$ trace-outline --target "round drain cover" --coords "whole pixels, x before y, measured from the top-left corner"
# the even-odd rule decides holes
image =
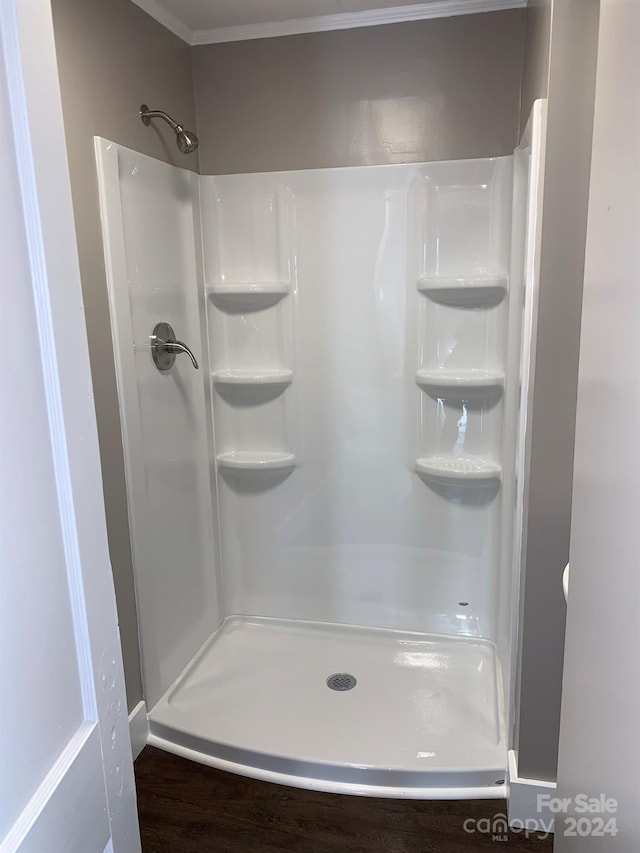
[[[346,691],[350,690],[356,686],[357,682],[356,678],[352,675],[347,673],[336,673],[329,676],[326,681],[327,686],[331,689],[337,691]]]

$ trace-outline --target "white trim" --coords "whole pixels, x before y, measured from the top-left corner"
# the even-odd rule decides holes
[[[30,357],[41,361],[60,518],[82,692],[84,722],[91,724],[93,732],[29,832],[29,849],[98,850],[107,843],[110,823],[115,851],[133,853],[140,850],[133,771],[126,715],[124,683],[112,574],[109,559],[98,445],[65,137],[50,2],[30,4],[9,0],[0,3],[0,27],[9,98],[12,128],[16,142],[18,174],[30,268],[33,294],[39,338]],[[78,820],[70,823],[64,803],[75,802]],[[93,836],[101,825],[97,815],[104,816],[106,830],[100,844]],[[91,825],[91,837],[73,839],[86,823]],[[67,839],[57,844],[53,832]],[[42,840],[38,833],[48,833],[50,837]]]
[[[37,789],[13,828],[0,844],[0,853],[27,853],[31,851],[98,851],[109,841],[109,816],[103,812],[96,812],[96,803],[104,799],[103,779],[95,771],[101,760],[101,742],[97,725],[88,724],[80,727]],[[124,853],[141,849],[131,845],[119,848]],[[69,803],[73,803],[73,820],[70,811]]]
[[[165,27],[189,44],[194,45],[212,44],[354,28],[489,12],[526,7],[528,0],[436,0],[416,4],[285,20],[192,30],[156,0],[133,0],[137,5]]]
[[[133,0],[134,3],[153,18],[188,44],[192,44],[193,33],[187,25],[161,5],[155,0]]]
[[[49,295],[49,282],[30,128],[28,118],[28,107],[23,74],[22,55],[15,3],[5,3],[0,10],[0,24],[6,68],[6,77],[15,147],[21,154],[16,160],[20,188],[23,201],[24,218],[38,332],[55,476],[60,510],[61,528],[66,560],[72,614],[85,719],[95,722],[98,718],[93,669],[90,651],[90,640],[70,471],[52,313]]]
[[[0,845],[0,853],[17,850],[50,802],[59,786],[65,783],[65,778],[69,771],[77,760],[90,737],[97,731],[97,723],[83,723],[74,734],[28,802],[25,807]]]
[[[149,725],[147,715],[146,702],[140,701],[131,712],[128,717],[133,759],[135,760],[146,746],[149,734]]]
[[[537,821],[539,830],[554,833],[554,816],[548,809],[538,808],[538,795],[548,795],[555,796],[558,783],[518,777],[517,754],[513,749],[508,752],[508,821],[510,826],[519,829],[523,827],[535,828],[533,823]]]

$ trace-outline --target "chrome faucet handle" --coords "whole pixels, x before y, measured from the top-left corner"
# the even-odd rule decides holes
[[[164,372],[168,371],[173,365],[177,354],[184,353],[188,355],[195,369],[199,369],[198,363],[192,351],[187,345],[176,339],[174,331],[170,324],[163,322],[159,322],[154,328],[150,338],[151,352],[154,363],[159,371]]]
[[[166,341],[165,344],[166,350],[170,353],[178,354],[183,353],[188,355],[195,369],[199,369],[198,363],[194,355],[188,346],[180,341],[175,340],[173,341]]]

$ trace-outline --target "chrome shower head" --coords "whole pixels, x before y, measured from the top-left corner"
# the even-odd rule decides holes
[[[193,132],[182,129],[176,129],[178,147],[183,154],[191,154],[198,148],[199,144],[198,138]]]
[[[176,139],[179,150],[184,154],[190,154],[197,150],[199,143],[198,138],[194,132],[186,130],[166,113],[162,111],[151,111],[146,104],[142,104],[140,108],[139,113],[141,120],[145,126],[149,126],[152,118],[161,118],[170,125],[176,134]]]

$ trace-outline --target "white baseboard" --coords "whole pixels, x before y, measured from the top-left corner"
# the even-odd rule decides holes
[[[149,734],[149,726],[147,717],[146,702],[140,701],[135,707],[129,715],[129,725],[133,759],[135,760],[141,752],[147,742]]]
[[[537,830],[543,832],[554,832],[554,816],[549,809],[544,806],[544,798],[540,804],[538,797],[554,797],[557,789],[557,783],[533,779],[521,778],[518,774],[517,753],[511,749],[508,754],[508,774],[509,778],[508,809],[508,822],[511,827],[517,830],[524,829]]]

